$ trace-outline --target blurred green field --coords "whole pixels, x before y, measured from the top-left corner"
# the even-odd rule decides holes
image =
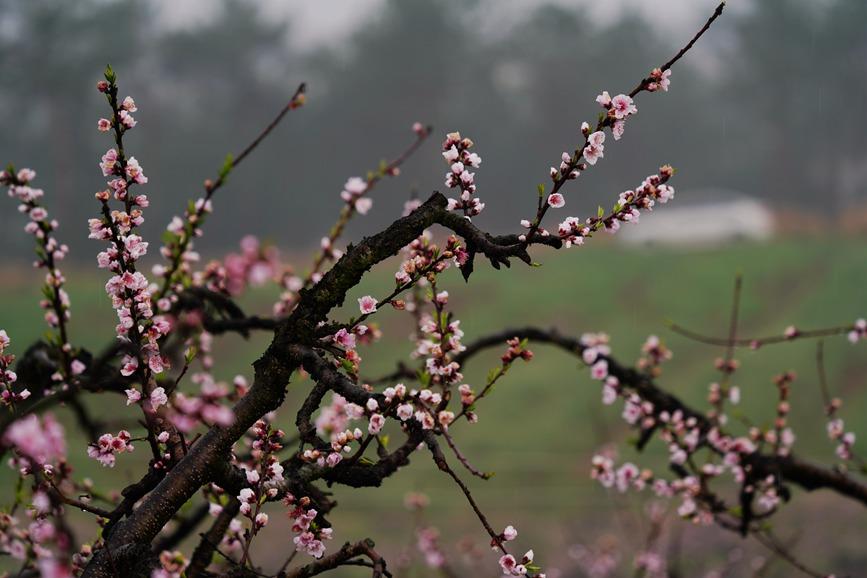
[[[702,404],[709,383],[717,378],[712,363],[723,351],[676,336],[665,328],[667,319],[708,334],[725,334],[735,273],[743,272],[742,335],[779,334],[789,323],[804,329],[847,323],[866,314],[867,248],[850,240],[789,239],[765,244],[739,244],[713,250],[629,249],[610,243],[558,252],[537,252],[543,267],[494,271],[481,261],[469,286],[452,270],[439,283],[451,293],[450,307],[462,321],[466,343],[489,331],[533,324],[571,334],[600,330],[611,334],[615,357],[633,362],[646,335],[657,333],[675,352],[659,383],[693,403]],[[560,351],[530,344],[537,357],[529,364],[517,364],[491,397],[480,403],[478,425],[458,424],[453,430],[465,454],[482,470],[497,472],[491,481],[467,480],[495,526],[516,525],[521,533],[518,548],[533,547],[540,563],[564,576],[580,576],[568,554],[570,547],[614,531],[634,545],[644,540],[644,531],[634,515],[641,502],[612,495],[596,487],[587,474],[592,453],[608,442],[627,440],[631,434],[620,424],[619,408],[602,406],[599,389],[577,362]],[[386,482],[382,490],[334,491],[340,505],[333,516],[336,543],[370,535],[391,555],[411,541],[412,519],[401,504],[407,490],[426,491],[434,505],[430,517],[444,531],[443,544],[449,549],[467,535],[485,550],[485,537],[457,489],[419,453],[413,464]],[[821,401],[816,378],[815,343],[804,341],[737,353],[743,367],[735,380],[743,392],[742,414],[758,425],[773,420],[776,394],[771,377],[791,369],[800,375],[793,388],[791,420],[798,436],[796,451],[831,464],[834,448],[825,436]],[[785,516],[810,545],[804,559],[838,572],[866,567],[864,510],[818,494],[799,501]],[[826,341],[826,363],[831,388],[845,400],[843,416],[861,440],[867,439],[867,398],[864,388],[867,352],[840,337]],[[0,273],[0,324],[12,338],[14,354],[43,333],[34,271],[11,266]],[[93,272],[68,271],[73,342],[97,349],[111,336],[113,313],[102,289],[104,277]],[[411,351],[409,316],[389,310],[376,315],[386,338],[361,352],[363,373],[372,377],[389,371]],[[245,340],[233,336],[218,344],[216,375],[222,379],[251,374],[249,365],[266,346],[267,335]],[[277,567],[292,547],[285,523],[275,521],[253,551],[256,562]],[[698,549],[684,563],[687,570],[724,559],[737,538],[707,539],[717,533],[699,532],[690,537]],[[346,318],[355,313],[355,298],[363,294],[384,295],[391,286],[395,262],[382,265],[347,300]],[[68,433],[72,462],[80,475],[96,478],[106,472],[85,456],[80,435],[70,426]],[[120,456],[111,476],[118,485],[133,480],[146,452]],[[117,397],[99,397],[90,402],[95,411],[114,420],[136,417]],[[295,410],[308,385],[294,382],[277,421],[290,431]],[[478,385],[501,352],[493,350],[464,369],[469,383]],[[243,299],[248,312],[267,313],[275,293],[262,289]],[[658,446],[642,458],[623,444],[621,458],[657,466]],[[13,475],[6,467],[0,474],[0,487],[9,488],[0,501],[9,502]],[[493,555],[483,554],[485,575],[492,575]],[[65,423],[73,423],[65,409],[60,411]],[[420,569],[406,575],[427,576]]]

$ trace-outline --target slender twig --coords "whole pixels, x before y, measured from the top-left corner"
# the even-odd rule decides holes
[[[732,343],[737,347],[750,347],[754,348],[770,344],[793,341],[798,339],[819,338],[846,334],[854,329],[854,325],[841,326],[812,330],[799,330],[795,336],[788,336],[780,334],[762,337],[739,338],[730,342],[727,337],[723,338],[705,335],[688,329],[678,324],[668,323],[669,329],[683,336],[708,345],[727,346]]]
[[[807,566],[795,557],[790,550],[783,545],[779,541],[770,530],[765,530],[767,531],[754,533],[755,539],[770,551],[796,569],[808,576],[815,578],[827,578],[830,574],[817,571]]]
[[[225,183],[229,173],[241,163],[274,129],[289,111],[297,108],[302,105],[305,99],[306,84],[302,83],[287,103],[268,125],[236,156],[231,158],[230,162],[220,172],[216,180],[207,179],[204,184],[205,193],[204,202],[197,205],[188,225],[191,229],[180,238],[177,246],[173,248],[171,261],[164,275],[163,285],[153,298],[154,304],[166,295],[170,289],[175,275],[182,262],[185,253],[207,211],[207,205],[215,193]]]

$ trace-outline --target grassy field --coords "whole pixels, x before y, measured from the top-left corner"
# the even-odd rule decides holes
[[[675,251],[668,249],[627,250],[613,244],[538,254],[541,270],[518,266],[509,271],[494,271],[481,262],[470,286],[451,271],[440,282],[451,293],[451,305],[466,332],[466,342],[491,330],[534,324],[576,335],[589,330],[610,332],[616,357],[633,362],[646,335],[656,332],[675,352],[659,383],[695,404],[702,404],[709,383],[717,378],[712,364],[722,351],[681,338],[665,328],[668,319],[708,334],[725,334],[735,273],[743,272],[745,283],[742,303],[743,335],[779,334],[790,323],[804,329],[847,323],[867,313],[867,252],[862,244],[844,240],[793,239],[765,244],[741,244],[718,249]],[[577,542],[590,543],[612,531],[636,545],[644,539],[644,531],[634,515],[640,502],[613,496],[597,488],[587,475],[590,455],[607,442],[627,440],[631,434],[620,424],[619,409],[601,405],[599,388],[570,356],[532,343],[537,357],[528,365],[518,364],[479,409],[480,424],[455,426],[463,450],[480,469],[497,472],[489,482],[469,481],[495,527],[515,524],[521,532],[521,546],[534,547],[539,562],[565,570],[560,576],[577,576],[567,552]],[[485,539],[456,488],[419,453],[412,465],[385,483],[383,490],[333,491],[341,504],[333,518],[338,542],[368,535],[380,541],[390,553],[411,540],[412,517],[402,508],[402,497],[408,489],[428,492],[434,506],[430,519],[446,531],[442,541],[448,549],[466,535],[483,547]],[[743,392],[742,414],[755,424],[773,420],[776,392],[770,378],[791,369],[800,375],[793,388],[791,420],[798,435],[797,452],[831,463],[834,447],[826,440],[815,366],[815,342],[799,342],[738,353],[743,367],[736,380]],[[860,507],[837,506],[821,494],[803,498],[787,516],[792,525],[810,524],[799,537],[811,544],[804,557],[838,571],[867,567],[867,555],[858,547],[867,528]],[[831,388],[846,401],[843,416],[861,440],[867,439],[864,345],[852,346],[842,336],[826,342],[826,361]],[[0,275],[0,326],[10,332],[16,354],[43,332],[35,287],[37,272],[10,267]],[[69,289],[73,305],[72,340],[97,350],[110,335],[113,313],[102,289],[104,278],[93,273],[69,272]],[[408,316],[385,310],[379,320],[386,339],[361,351],[365,375],[385,373],[410,351]],[[250,376],[250,365],[267,343],[267,335],[245,340],[233,337],[218,345],[218,377],[229,379],[238,372]],[[707,539],[711,534],[698,532],[688,538],[695,548],[685,566],[723,559],[737,539]],[[260,540],[256,561],[277,560],[291,549],[285,524],[274,523],[267,538]],[[347,301],[353,312],[357,295],[386,293],[395,264],[387,264],[369,276]],[[98,465],[85,457],[80,436],[71,426],[68,430],[73,464],[83,477],[103,474]],[[121,456],[112,474],[118,485],[133,480],[145,452]],[[307,384],[294,383],[278,422],[291,429],[295,410]],[[135,417],[119,399],[103,397],[93,401],[93,408],[103,415]],[[467,381],[478,385],[500,354],[493,352],[466,368]],[[266,312],[274,295],[262,289],[244,300],[249,312]],[[621,443],[623,458],[657,466],[659,447],[644,459]],[[0,473],[2,487],[10,487],[11,471]],[[488,571],[495,558],[483,555]]]

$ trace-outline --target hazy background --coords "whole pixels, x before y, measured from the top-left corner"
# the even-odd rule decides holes
[[[217,194],[214,213],[198,246],[206,257],[217,257],[251,231],[274,243],[301,269],[339,210],[341,184],[406,148],[414,120],[434,124],[435,136],[404,166],[402,175],[377,187],[372,213],[353,222],[345,242],[375,231],[398,215],[406,197],[441,189],[445,168],[437,148],[443,134],[456,129],[473,138],[484,161],[477,173],[478,194],[489,206],[475,222],[492,231],[515,231],[517,221],[533,214],[536,183],[547,182],[547,168],[579,142],[579,121],[596,119],[599,91],[626,92],[653,67],[668,59],[716,7],[714,1],[376,0],[325,2],[38,0],[0,2],[0,162],[36,168],[50,211],[61,220],[60,237],[72,246],[69,265],[74,341],[97,349],[107,338],[93,327],[111,327],[113,313],[101,288],[105,277],[91,268],[100,244],[86,240],[86,219],[97,211],[92,193],[105,185],[96,163],[110,141],[95,128],[106,107],[94,86],[107,62],[117,70],[122,92],[136,97],[139,124],[126,141],[150,178],[144,234],[155,242],[170,217],[200,193],[202,179],[215,175],[226,153],[239,151],[284,104],[301,81],[308,82],[308,105],[290,116]],[[864,314],[867,149],[867,4],[860,0],[734,1],[693,53],[674,68],[670,93],[642,94],[623,141],[607,143],[605,159],[567,188],[567,214],[594,212],[667,161],[678,168],[676,203],[665,208],[711,206],[680,217],[702,224],[694,239],[675,247],[623,245],[600,240],[561,254],[537,251],[542,268],[494,272],[481,263],[474,283],[466,287],[454,274],[443,279],[469,340],[505,325],[557,325],[563,332],[610,331],[616,354],[631,362],[646,334],[659,333],[676,352],[661,383],[692,402],[702,404],[719,350],[680,339],[664,328],[668,318],[710,333],[723,334],[734,273],[745,272],[745,333],[778,333],[790,322],[804,328],[847,323]],[[459,428],[465,449],[479,468],[498,472],[490,482],[470,481],[495,526],[513,523],[552,577],[582,576],[579,544],[609,544],[619,535],[625,567],[648,531],[638,515],[642,502],[602,492],[588,477],[590,455],[608,440],[619,441],[623,458],[655,466],[659,446],[646,458],[634,454],[616,408],[601,409],[598,387],[565,355],[539,347],[532,366],[516,368],[482,408],[480,425]],[[445,550],[455,553],[466,536],[480,549],[478,576],[488,574],[496,560],[457,490],[420,455],[381,490],[335,491],[342,505],[335,513],[336,543],[371,535],[394,560],[412,537],[413,519],[401,506],[405,490],[429,492]],[[824,437],[812,342],[743,353],[744,415],[759,424],[773,419],[773,375],[792,368],[801,376],[792,395],[799,452],[831,464],[834,448]],[[857,576],[867,564],[864,512],[825,495],[800,495],[778,524],[782,537],[799,543],[803,559],[824,571]],[[34,289],[41,275],[27,267],[32,246],[12,200],[0,206],[0,323],[15,339],[17,353],[44,331]],[[832,388],[847,401],[844,416],[863,441],[867,434],[864,351],[837,338],[826,346]],[[746,561],[726,576],[752,576],[749,563],[761,550],[713,530],[684,537],[681,575],[702,576],[744,546]],[[395,351],[409,352],[407,319],[389,312],[381,320],[387,339],[362,355],[370,376],[393,368]],[[222,345],[218,378],[246,373],[268,338]],[[277,514],[255,560],[279,565],[292,543]],[[122,457],[112,474],[120,484],[137,476],[145,452]],[[387,287],[396,264],[386,263],[357,290],[359,295]],[[710,243],[701,233],[727,219],[744,233]],[[246,299],[247,310],[266,313],[277,292],[262,289]],[[496,360],[494,352],[466,372],[478,384]],[[306,386],[295,384],[283,419],[288,427]],[[105,474],[81,453],[71,458],[81,475]],[[94,409],[118,415],[118,400],[96,399]],[[729,206],[731,199],[751,200],[749,217]],[[789,568],[777,565],[766,576],[791,576]],[[743,225],[761,212],[765,225]],[[417,567],[408,576],[432,575]]]
[[[201,245],[215,250],[233,246],[255,217],[259,233],[285,247],[312,247],[338,206],[342,182],[402,150],[411,138],[408,128],[415,119],[434,125],[437,137],[405,167],[403,178],[377,191],[377,208],[355,231],[369,231],[393,218],[411,188],[425,196],[442,185],[443,165],[436,152],[440,135],[456,129],[473,138],[484,163],[477,175],[480,196],[494,207],[480,221],[489,228],[503,231],[531,213],[536,183],[547,180],[547,167],[578,143],[578,124],[599,114],[594,98],[602,90],[625,93],[653,66],[666,61],[715,7],[712,1],[623,2],[545,2],[373,0],[321,3],[249,2],[238,0],[124,2],[85,0],[74,2],[0,0],[0,160],[35,167],[66,230],[82,225],[93,210],[91,194],[104,184],[95,164],[110,143],[94,127],[105,106],[93,87],[107,61],[118,71],[122,91],[137,98],[139,127],[129,137],[129,147],[152,179],[147,191],[154,201],[144,230],[156,233],[219,167],[226,153],[239,151],[286,101],[300,81],[309,82],[309,105],[288,121],[260,151],[233,174],[231,186],[219,194],[213,229]],[[679,200],[702,199],[720,187],[763,199],[781,211],[797,210],[832,217],[856,208],[867,190],[867,4],[856,0],[776,0],[772,2],[736,2],[689,58],[675,68],[670,94],[642,95],[624,140],[610,145],[603,169],[588,172],[569,198],[569,209],[595,209],[666,161],[678,168]],[[0,244],[12,253],[29,248],[29,241],[8,225],[15,215],[9,207],[0,214]],[[75,259],[89,258],[91,243],[80,236],[69,239]]]

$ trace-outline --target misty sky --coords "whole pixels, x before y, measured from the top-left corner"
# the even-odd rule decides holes
[[[695,27],[708,15],[708,3],[687,0],[480,0],[478,7],[468,11],[467,18],[477,21],[477,27],[483,34],[493,34],[506,30],[543,5],[550,4],[589,12],[600,24],[617,20],[624,12],[637,11],[652,25],[662,32],[676,32]],[[355,31],[379,17],[385,4],[386,0],[342,0],[314,1],[258,0],[252,4],[260,7],[263,16],[286,18],[290,23],[287,40],[295,49],[338,48]],[[189,27],[204,23],[215,16],[221,5],[220,0],[152,0],[159,8],[161,21],[168,27]],[[729,9],[744,9],[751,4],[752,0],[729,1]]]

